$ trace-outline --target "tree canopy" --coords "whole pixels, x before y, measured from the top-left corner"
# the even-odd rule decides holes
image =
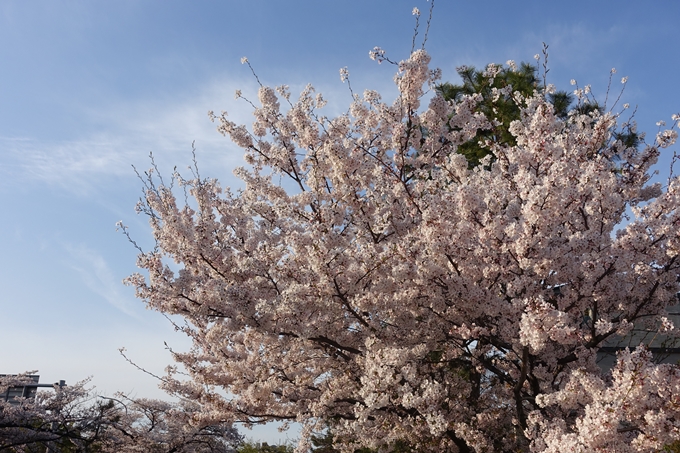
[[[100,453],[133,452],[184,453],[233,453],[243,439],[229,423],[206,424],[200,420],[200,406],[186,399],[175,403],[150,399],[130,398],[118,393],[112,397],[103,397],[86,388],[85,381],[71,386],[55,386],[54,390],[39,392],[31,398],[20,398],[10,401],[0,400],[0,451],[14,453],[52,452],[69,453],[95,452]],[[0,377],[0,394],[4,394],[8,388],[34,383],[24,375]]]
[[[230,121],[226,114],[213,117],[220,131],[244,150],[247,167],[236,169],[246,188],[234,192],[212,179],[173,177],[186,196],[150,176],[138,209],[149,217],[156,248],[139,255],[138,264],[145,272],[127,279],[149,307],[186,320],[179,328],[193,340],[193,349],[173,355],[190,377],[170,373],[164,386],[205,406],[204,420],[256,423],[274,420],[303,423],[300,451],[305,451],[312,433],[332,422],[337,447],[349,451],[363,447],[386,449],[403,442],[417,451],[481,452],[656,451],[680,439],[680,371],[677,366],[655,364],[644,346],[620,353],[613,369],[605,374],[596,364],[596,353],[609,340],[626,335],[635,323],[643,321],[658,331],[675,332],[665,309],[675,303],[680,265],[680,180],[673,176],[666,187],[650,183],[650,170],[662,149],[675,143],[677,121],[645,146],[629,146],[617,137],[625,128],[616,112],[594,109],[565,116],[541,91],[511,93],[499,86],[498,108],[487,108],[481,93],[459,93],[446,99],[436,87],[441,71],[431,70],[429,53],[419,48],[397,66],[398,98],[388,103],[374,90],[353,98],[347,113],[330,119],[319,113],[326,101],[309,86],[292,102],[287,87],[260,87],[251,129]],[[484,146],[492,153],[470,169],[464,150],[481,132],[494,135]],[[486,69],[487,77],[503,72],[493,64]],[[628,210],[634,218],[623,225]]]

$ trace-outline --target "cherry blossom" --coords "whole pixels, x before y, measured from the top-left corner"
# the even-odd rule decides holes
[[[0,400],[0,447],[1,451],[20,452],[49,451],[98,451],[103,453],[164,451],[182,453],[231,453],[243,439],[229,423],[205,423],[200,415],[201,407],[196,403],[184,399],[176,403],[147,399],[132,399],[120,394],[110,397],[98,395],[86,387],[87,380],[67,387],[56,384],[54,390],[44,390],[29,398],[16,398],[11,401]],[[28,377],[29,372],[15,376],[0,377],[0,392],[4,395],[8,388],[33,383]]]
[[[178,191],[150,177],[138,209],[148,216],[156,247],[139,255],[138,266],[145,271],[127,279],[150,308],[186,320],[177,327],[193,340],[193,349],[172,356],[189,375],[188,380],[171,367],[164,387],[202,405],[201,421],[259,423],[274,420],[303,423],[302,451],[310,434],[330,423],[338,446],[349,452],[358,447],[383,448],[403,441],[423,451],[585,451],[652,452],[680,440],[678,405],[680,376],[677,366],[655,364],[644,347],[621,352],[613,371],[602,371],[597,364],[598,349],[617,342],[643,320],[650,329],[670,330],[666,309],[677,302],[680,243],[680,179],[673,177],[664,188],[650,183],[650,169],[662,151],[677,139],[675,128],[659,132],[654,143],[627,149],[613,135],[620,129],[617,114],[596,110],[560,119],[540,92],[529,97],[513,94],[522,116],[509,127],[516,143],[483,143],[492,154],[472,170],[456,148],[498,122],[478,112],[479,94],[450,103],[431,90],[441,72],[430,70],[430,54],[420,48],[398,64],[395,82],[400,95],[390,104],[374,91],[355,96],[345,114],[331,118],[321,115],[313,87],[306,87],[297,101],[283,102],[273,88],[261,87],[250,128],[213,114],[219,131],[244,150],[246,165],[234,171],[246,187],[235,192],[212,179],[173,177]],[[376,47],[370,57],[386,62],[385,51]]]

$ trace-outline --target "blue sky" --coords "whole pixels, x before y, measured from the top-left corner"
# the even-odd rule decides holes
[[[330,100],[329,111],[343,111],[349,100],[348,88],[340,82],[338,69],[348,66],[354,91],[370,88],[393,94],[393,67],[369,60],[367,51],[380,45],[395,61],[409,56],[414,20],[410,10],[417,5],[425,15],[430,5],[423,0],[339,1],[317,0],[182,1],[168,0],[65,1],[59,0],[1,0],[0,5],[0,283],[0,345],[0,374],[39,369],[44,381],[64,379],[71,383],[93,375],[92,382],[103,394],[121,390],[142,396],[163,397],[154,380],[124,362],[117,349],[124,346],[135,362],[160,375],[171,360],[163,341],[180,350],[188,345],[159,313],[148,311],[120,281],[135,270],[135,250],[114,225],[122,219],[140,245],[150,244],[150,231],[144,219],[133,212],[142,187],[131,166],[147,169],[150,151],[163,171],[186,168],[191,162],[191,143],[195,141],[201,175],[219,178],[224,185],[237,186],[231,170],[242,162],[240,151],[216,132],[206,112],[227,110],[234,121],[249,123],[248,106],[233,99],[236,88],[255,99],[256,83],[239,58],[247,56],[265,85],[289,84],[294,93],[310,82]],[[680,2],[667,0],[643,3],[630,1],[608,2],[486,1],[477,3],[437,0],[427,46],[435,66],[442,68],[445,80],[455,81],[456,66],[531,60],[545,42],[549,44],[549,81],[566,90],[572,77],[581,85],[592,84],[595,95],[603,99],[611,67],[618,69],[613,89],[620,90],[620,76],[630,76],[622,101],[638,107],[638,126],[653,136],[657,120],[667,120],[680,109],[678,82]],[[268,429],[245,434],[265,440],[285,439],[285,435]],[[661,175],[668,175],[669,154],[657,165]]]

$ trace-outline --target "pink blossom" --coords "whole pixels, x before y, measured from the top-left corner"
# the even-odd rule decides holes
[[[181,328],[193,341],[193,349],[173,355],[188,373],[187,381],[171,367],[165,387],[204,406],[216,419],[253,423],[275,420],[300,420],[309,435],[320,422],[332,421],[337,442],[349,451],[359,447],[380,448],[402,441],[433,451],[580,451],[653,452],[680,439],[680,373],[677,366],[655,364],[644,347],[620,352],[613,371],[603,372],[596,361],[603,347],[636,335],[632,329],[646,321],[669,332],[665,308],[677,302],[680,244],[680,180],[673,178],[665,188],[647,183],[662,146],[670,146],[677,138],[675,127],[659,133],[656,144],[619,150],[617,116],[599,111],[559,118],[541,92],[527,98],[511,93],[522,116],[509,127],[513,142],[483,142],[494,155],[473,169],[457,151],[481,131],[497,127],[501,119],[480,112],[481,93],[450,101],[429,90],[439,73],[430,69],[430,54],[420,49],[398,64],[396,98],[389,103],[373,90],[356,96],[337,118],[320,117],[315,110],[325,103],[310,86],[283,108],[274,89],[261,87],[251,129],[217,116],[218,130],[244,150],[247,166],[236,171],[245,188],[235,193],[212,179],[180,180],[190,202],[156,180],[150,182],[139,211],[148,214],[156,247],[137,260],[146,275],[133,275],[128,281],[150,308],[185,319]],[[384,50],[375,47],[370,58],[384,61]],[[490,65],[486,74],[492,78],[500,68]]]

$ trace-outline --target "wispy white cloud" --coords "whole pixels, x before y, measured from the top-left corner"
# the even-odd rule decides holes
[[[143,101],[124,101],[113,103],[109,108],[82,112],[90,121],[103,126],[83,131],[81,136],[68,140],[54,141],[25,137],[0,137],[0,171],[3,175],[3,185],[37,182],[45,183],[75,192],[85,192],[111,178],[135,177],[131,165],[144,169],[150,166],[149,153],[153,152],[160,164],[171,170],[176,163],[180,167],[190,164],[192,141],[196,142],[200,164],[230,176],[230,171],[241,162],[241,152],[215,130],[215,125],[209,121],[207,114],[209,109],[219,110],[225,104],[229,104],[230,114],[236,121],[249,121],[247,105],[233,101],[233,92],[244,84],[222,80],[210,83],[194,94],[178,95],[176,99],[155,99]]]
[[[78,273],[85,285],[92,291],[100,296],[107,302],[114,307],[127,315],[137,318],[139,318],[138,310],[140,303],[128,295],[124,294],[121,279],[116,278],[115,274],[102,255],[96,251],[83,245],[75,245],[66,244],[64,247],[70,258],[69,266]]]

